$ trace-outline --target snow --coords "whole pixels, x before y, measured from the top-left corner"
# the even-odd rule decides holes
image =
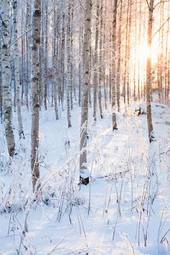
[[[113,132],[111,128],[111,112],[108,108],[102,120],[98,119],[95,124],[92,118],[92,110],[90,110],[88,152],[88,166],[91,176],[90,184],[86,186],[78,186],[79,165],[80,108],[76,106],[72,113],[72,128],[68,129],[66,121],[66,111],[60,113],[60,120],[56,121],[54,112],[52,108],[41,112],[40,125],[40,146],[41,184],[42,190],[36,197],[32,194],[30,166],[30,143],[31,113],[23,109],[24,124],[26,139],[22,141],[17,141],[17,154],[12,161],[8,160],[5,140],[3,131],[0,136],[1,162],[0,185],[0,254],[7,255],[21,254],[52,255],[104,255],[170,255],[170,198],[169,194],[170,176],[170,107],[154,103],[153,108],[154,132],[156,141],[148,145],[146,114],[138,116],[135,114],[136,104],[131,105],[126,112],[123,108],[117,115],[118,119],[118,130]],[[15,113],[13,123],[17,123]],[[17,128],[15,124],[15,130],[17,138]],[[145,104],[140,105],[145,110]]]

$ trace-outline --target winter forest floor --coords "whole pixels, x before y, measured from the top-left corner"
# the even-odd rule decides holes
[[[113,132],[111,128],[111,113],[109,109],[104,113],[104,119],[98,119],[95,124],[92,119],[92,110],[90,111],[88,153],[88,167],[91,174],[90,185],[81,187],[77,186],[79,170],[79,144],[80,110],[76,105],[72,114],[72,128],[68,129],[65,115],[66,111],[62,112],[60,120],[56,121],[53,109],[41,112],[40,129],[40,139],[41,193],[36,197],[32,196],[30,165],[30,146],[31,112],[23,114],[26,140],[17,142],[17,154],[10,163],[7,157],[4,131],[0,135],[1,163],[0,182],[0,254],[7,255],[23,254],[28,255],[114,255],[170,255],[170,114],[170,108],[164,105],[153,103],[153,114],[154,128],[156,141],[148,145],[146,115],[135,116],[135,105],[130,106],[125,113],[123,108],[118,115],[118,131]],[[3,130],[2,124],[0,129]]]

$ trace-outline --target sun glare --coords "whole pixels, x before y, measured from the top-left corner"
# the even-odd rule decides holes
[[[135,67],[135,75],[137,81],[138,79],[139,75],[142,82],[144,83],[146,76],[146,68],[147,58],[149,57],[151,60],[153,66],[154,66],[158,63],[158,59],[161,51],[160,50],[159,40],[157,40],[155,39],[152,43],[152,47],[150,50],[148,46],[147,47],[147,42],[143,41],[134,48],[133,47],[132,56],[132,61],[133,65],[131,66],[133,71]]]
[[[142,43],[137,47],[136,52],[136,60],[138,63],[139,61],[141,65],[145,65],[148,57],[150,57],[152,61],[153,64],[156,64],[158,60],[159,52],[159,47],[157,43],[153,43],[152,48],[150,49],[148,48],[147,43],[143,42],[145,43]]]

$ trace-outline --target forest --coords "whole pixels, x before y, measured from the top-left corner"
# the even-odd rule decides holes
[[[170,0],[0,0],[0,255],[170,255]]]

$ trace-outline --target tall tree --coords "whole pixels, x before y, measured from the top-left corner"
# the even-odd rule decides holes
[[[2,28],[1,20],[0,23],[0,39],[1,37],[0,42],[0,119],[2,123],[2,119],[3,109],[2,111],[3,105],[3,97],[2,92],[3,94],[2,89],[2,31],[1,26]]]
[[[117,59],[118,57],[117,64],[117,82],[116,80],[117,84],[117,106],[119,112],[120,110],[120,88],[121,82],[120,84],[121,70],[121,53],[122,37],[121,39],[122,33],[122,0],[120,0],[120,9],[119,18],[118,35],[118,50]]]
[[[38,180],[40,175],[39,168],[39,161],[38,157],[39,151],[39,121],[40,99],[40,61],[39,57],[40,43],[41,19],[41,0],[34,0],[33,22],[33,36],[32,57],[32,108],[32,119],[31,140],[31,164],[32,176],[33,190],[35,191],[36,184]]]
[[[45,110],[47,110],[48,100],[48,81],[47,77],[48,61],[48,1],[43,1],[43,3],[44,15],[42,21],[44,18],[44,33],[43,44],[45,44],[41,47],[43,47],[43,51],[44,71],[44,75],[43,79],[44,85],[44,104]]]
[[[147,36],[147,45],[149,52],[147,59],[146,78],[146,87],[147,105],[147,121],[148,129],[149,141],[152,142],[154,137],[153,136],[153,132],[152,113],[151,105],[152,89],[152,62],[151,57],[152,39],[153,21],[154,2],[154,0],[150,0],[149,4],[147,1],[149,13],[148,21]]]
[[[117,129],[117,125],[115,109],[116,97],[116,34],[117,16],[117,9],[118,1],[116,0],[114,0],[113,13],[113,28],[112,41],[113,45],[112,62],[112,94],[112,129],[115,130]]]
[[[18,128],[19,138],[25,138],[24,134],[22,118],[21,109],[20,91],[20,60],[18,44],[18,34],[17,23],[17,19],[18,5],[17,0],[13,0],[13,20],[14,38],[14,67],[16,86],[16,102],[17,110],[18,124]]]
[[[71,9],[72,5],[71,1],[69,1],[68,6],[67,25],[67,38],[66,42],[67,46],[67,117],[68,127],[71,127],[71,110],[72,86],[72,80],[71,67],[72,66],[71,59],[71,47],[72,41],[71,43],[72,38],[71,25]]]
[[[97,120],[96,116],[97,108],[97,98],[98,84],[99,80],[98,73],[98,58],[99,38],[99,7],[99,1],[97,0],[96,11],[95,29],[95,46],[94,51],[95,49],[94,56],[94,67],[93,84],[93,116],[95,122]]]
[[[14,155],[15,150],[15,146],[14,135],[12,125],[12,96],[10,82],[11,77],[10,66],[10,14],[10,0],[2,0],[1,2],[1,6],[2,30],[2,34],[3,38],[2,43],[2,76],[3,96],[3,105],[4,113],[5,133],[7,142],[8,152],[11,157]]]
[[[85,12],[84,33],[83,54],[83,71],[84,77],[83,92],[82,99],[81,114],[81,118],[80,139],[80,183],[85,184],[89,183],[89,178],[88,171],[86,174],[87,166],[87,152],[86,148],[87,144],[88,134],[87,127],[88,129],[88,98],[90,82],[90,73],[91,49],[90,51],[91,45],[91,19],[92,5],[92,1],[90,0],[86,0],[85,7]]]
[[[57,17],[59,16],[58,14],[59,12],[57,8],[56,7],[56,0],[54,0],[53,5],[53,38],[52,45],[53,49],[52,54],[52,59],[53,67],[55,71],[55,73],[58,74],[58,72],[56,72],[57,66],[57,62],[59,58],[58,56],[59,54],[59,45],[58,47],[60,41],[61,41],[61,39],[59,40],[58,36],[59,32],[59,23]],[[60,119],[59,118],[58,111],[58,86],[59,80],[56,74],[53,82],[53,90],[54,104],[54,108],[56,120]]]
[[[31,81],[31,37],[32,33],[31,28],[31,16],[32,4],[32,0],[27,0],[26,7],[26,32],[27,30],[26,37],[26,82],[27,80],[25,91],[25,95],[26,105],[28,109],[29,107],[29,89]]]
[[[103,58],[102,60],[103,54],[103,37],[104,39],[103,32],[104,34],[103,27],[103,0],[100,0],[100,7],[99,24],[99,35],[100,33],[99,40],[99,57],[98,55],[99,65],[98,70],[99,74],[99,78],[98,93],[98,97],[99,111],[101,119],[103,118],[102,100],[102,88],[103,72]]]

